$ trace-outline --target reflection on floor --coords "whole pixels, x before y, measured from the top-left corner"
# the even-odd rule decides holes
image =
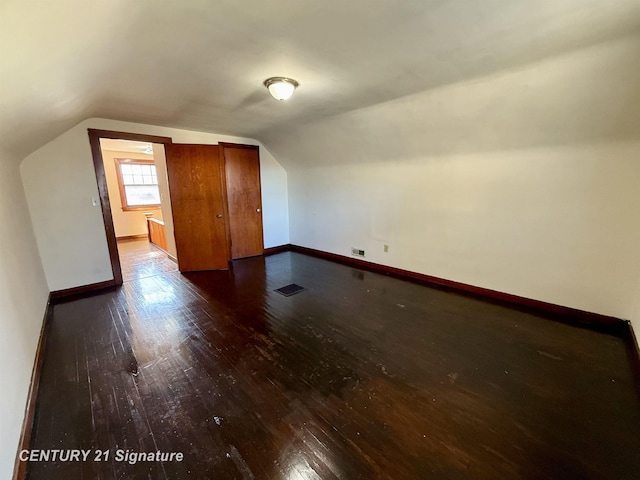
[[[172,272],[136,278],[117,290],[55,305],[46,344],[31,449],[93,449],[92,458],[84,462],[31,462],[29,479],[255,479],[260,480],[321,479],[507,479],[637,479],[640,471],[640,408],[624,339],[552,321],[540,316],[291,252],[265,258],[259,257],[234,262],[232,270],[186,274]],[[137,453],[183,453],[183,461],[138,459]],[[288,298],[273,290],[294,282],[306,289]],[[95,449],[110,453],[97,462]],[[116,457],[117,450],[129,451],[129,457]]]
[[[136,239],[130,239],[118,240],[118,250],[121,264],[123,279],[125,282],[130,281],[135,279],[139,279],[177,270],[177,265],[167,257],[167,254],[150,243],[147,238],[140,238]]]

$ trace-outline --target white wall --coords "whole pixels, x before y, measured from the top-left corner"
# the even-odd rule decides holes
[[[262,139],[288,171],[291,243],[349,256],[351,246],[367,250],[367,260],[526,297],[623,318],[631,317],[640,271],[640,65],[637,61],[640,37],[615,41],[493,76],[430,91],[304,125],[281,135],[274,131]],[[383,244],[389,244],[389,253],[383,253]]]
[[[150,208],[145,210],[123,211],[117,176],[115,158],[125,158],[149,160],[153,160],[153,155],[150,155],[137,152],[112,151],[103,149],[102,153],[106,176],[114,226],[116,237],[122,237],[147,234],[147,224],[146,217],[142,214],[147,211],[153,213],[155,218],[162,220],[162,212],[160,208]]]
[[[161,201],[161,215],[163,219],[165,227],[165,234],[167,245],[167,252],[176,259],[177,257],[177,251],[174,232],[174,227],[167,172],[165,149],[162,144],[153,144],[153,154],[157,171]]]
[[[23,419],[32,369],[47,299],[48,291],[35,240],[19,172],[18,162],[0,155],[0,261],[0,365],[0,378],[2,382],[2,394],[0,400],[0,478],[11,478]]]
[[[100,208],[91,206],[91,198],[98,195],[87,131],[88,128],[101,129],[172,137],[174,143],[204,143],[213,144],[221,142],[260,144],[250,139],[102,119],[89,119],[72,128],[25,158],[21,165],[21,171],[36,238],[48,284],[52,291],[113,279]],[[265,248],[288,243],[287,177],[285,171],[267,150],[261,146],[261,173]]]

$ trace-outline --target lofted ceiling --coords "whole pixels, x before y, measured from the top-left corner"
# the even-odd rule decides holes
[[[311,1],[277,0],[135,0],[0,0],[0,150],[19,160],[85,118],[98,117],[257,138],[263,141],[282,127],[307,123],[445,85],[460,82],[627,35],[640,29],[640,2],[636,0],[389,0]],[[302,84],[290,102],[280,103],[271,98],[261,83],[269,76],[291,76]]]

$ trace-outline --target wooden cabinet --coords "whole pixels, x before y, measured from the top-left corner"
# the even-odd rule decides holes
[[[148,235],[149,241],[166,252],[167,252],[167,242],[166,238],[165,225],[163,221],[153,218],[147,216],[147,221]]]

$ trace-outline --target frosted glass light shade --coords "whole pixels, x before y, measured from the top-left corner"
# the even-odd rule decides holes
[[[265,80],[264,84],[268,89],[271,95],[276,99],[282,101],[286,100],[291,97],[294,91],[299,84],[295,80],[283,77],[273,77]]]

